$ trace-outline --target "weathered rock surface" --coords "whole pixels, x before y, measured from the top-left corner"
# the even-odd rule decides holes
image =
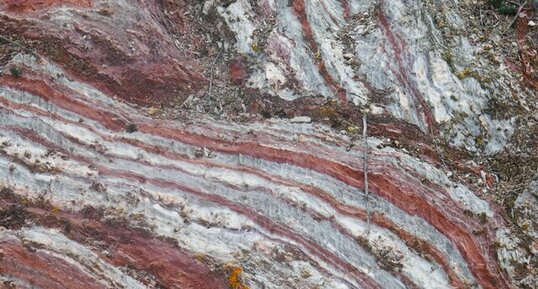
[[[537,60],[533,6],[524,6],[510,31],[512,40],[485,20],[493,16],[484,3],[465,1],[338,1],[334,0],[192,1],[185,0],[111,1],[25,1],[1,1],[0,7],[0,285],[9,288],[533,288],[537,282],[537,242],[536,159]],[[496,24],[507,27],[512,18],[505,17]]]

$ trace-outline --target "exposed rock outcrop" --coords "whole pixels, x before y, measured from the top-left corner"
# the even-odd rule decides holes
[[[338,1],[334,0],[192,1],[187,0],[109,1],[27,1],[0,2],[0,220],[0,287],[43,288],[530,288],[536,284],[536,182],[536,112],[537,106],[536,28],[527,24],[536,17],[533,5],[523,6],[510,29],[511,40],[504,39],[511,17],[499,16],[498,30],[486,20],[495,13],[486,4],[467,1]]]

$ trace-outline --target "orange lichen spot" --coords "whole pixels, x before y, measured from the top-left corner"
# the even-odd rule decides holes
[[[253,42],[251,45],[251,48],[253,52],[260,52],[261,49],[258,43],[257,42]]]
[[[230,288],[235,289],[249,289],[249,287],[243,284],[240,280],[240,275],[242,272],[243,271],[242,268],[238,267],[234,267],[228,279]]]
[[[199,262],[203,263],[206,262],[206,258],[205,254],[201,253],[195,253],[194,255],[194,259],[195,259]]]
[[[51,209],[52,214],[56,214],[60,213],[60,208],[59,208],[55,206],[54,205]]]

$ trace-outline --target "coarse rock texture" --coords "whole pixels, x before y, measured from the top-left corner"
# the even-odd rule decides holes
[[[462,288],[534,288],[538,282],[537,128],[536,123],[538,77],[536,7],[528,2],[513,16],[503,16],[484,1],[226,0],[117,0],[8,0],[0,2],[0,288]]]

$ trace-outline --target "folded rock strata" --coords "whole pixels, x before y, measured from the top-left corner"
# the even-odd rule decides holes
[[[79,1],[4,1],[0,6],[1,59],[0,110],[0,282],[18,288],[511,288],[535,285],[532,269],[538,249],[524,245],[535,234],[535,226],[520,235],[518,229],[536,225],[535,184],[514,202],[521,221],[514,223],[488,193],[496,178],[471,161],[475,155],[490,155],[514,147],[513,136],[520,136],[517,125],[535,104],[536,67],[525,64],[515,73],[509,59],[500,63],[468,35],[459,35],[467,20],[456,10],[461,1],[270,1]],[[231,93],[234,102],[249,100],[242,113],[221,108],[219,118],[185,108],[191,103],[219,107],[222,95]],[[294,119],[261,117],[268,104],[308,114]],[[510,117],[499,117],[491,108],[514,95],[520,95]],[[344,134],[325,124],[326,118],[337,118],[345,112],[347,126]],[[357,134],[362,113],[370,113],[366,139]],[[525,38],[519,37],[522,59],[533,57]],[[160,118],[142,108],[155,105],[164,113]],[[181,116],[170,120],[177,103],[181,103]],[[254,117],[242,122],[233,120],[248,113]]]

